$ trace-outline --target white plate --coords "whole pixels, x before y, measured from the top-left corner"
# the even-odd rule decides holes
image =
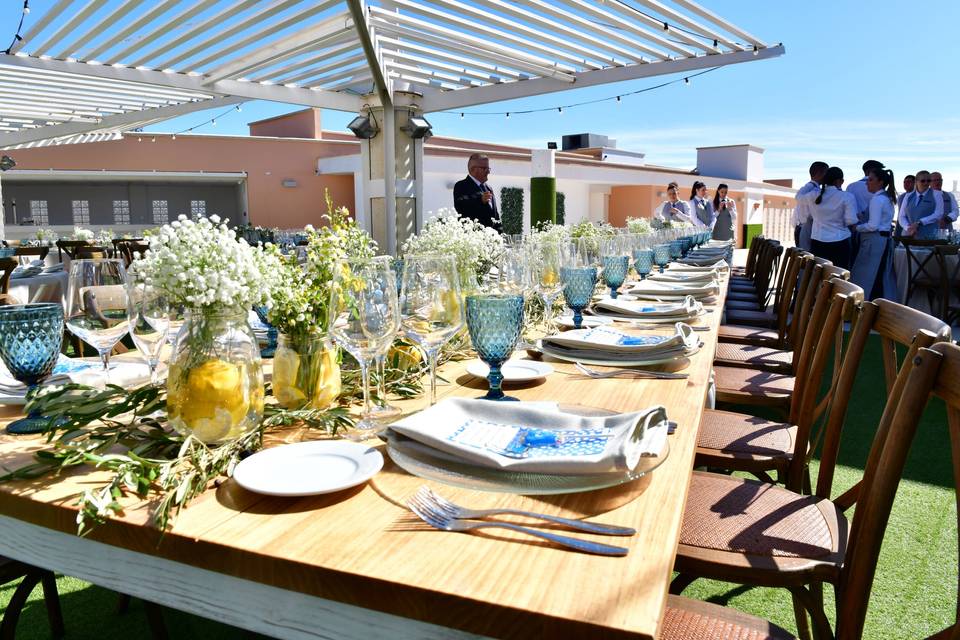
[[[639,324],[663,324],[668,325],[680,322],[688,323],[706,314],[708,310],[702,309],[696,314],[691,316],[681,317],[649,316],[633,316],[610,313],[603,311],[592,310],[590,316],[584,315],[584,321],[588,318],[594,319],[599,321],[628,322]]]
[[[547,346],[540,344],[541,351],[546,355],[564,361],[603,366],[629,367],[654,365],[668,363],[680,359],[689,357],[698,353],[700,349],[700,345],[682,355],[656,356],[644,358],[623,358],[601,359],[586,358],[574,356],[566,353],[559,352]]]
[[[241,461],[235,468],[233,477],[243,488],[257,493],[276,496],[303,496],[330,493],[353,487],[366,481],[378,472],[383,467],[383,458],[380,452],[363,444],[340,440],[332,441],[324,440],[283,445],[263,450]]]
[[[583,315],[582,327],[588,328],[605,325],[613,323],[614,318],[602,316]],[[562,316],[556,319],[556,325],[567,328],[575,328],[574,320],[572,316]]]
[[[516,383],[534,381],[545,377],[554,371],[553,367],[546,363],[529,360],[512,360],[506,362],[501,369],[504,383]],[[488,365],[478,359],[467,365],[467,372],[476,377],[485,379],[490,371]]]

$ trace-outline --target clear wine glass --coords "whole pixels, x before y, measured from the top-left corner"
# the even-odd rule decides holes
[[[97,350],[103,365],[104,383],[109,382],[109,358],[111,350],[129,330],[127,282],[127,274],[121,259],[79,259],[71,261],[66,309],[66,326],[72,333]]]
[[[386,375],[386,361],[391,343],[385,351],[375,357],[377,371],[377,393],[378,403],[372,408],[372,412],[378,420],[384,420],[398,416],[403,412],[400,408],[388,403],[385,387]],[[403,258],[391,258],[391,267],[395,277],[398,299],[402,282],[403,264]]]
[[[330,333],[335,342],[353,356],[360,364],[364,404],[364,410],[356,430],[346,435],[348,439],[363,440],[375,433],[380,425],[371,411],[370,392],[370,367],[375,357],[388,349],[396,334],[399,324],[399,311],[394,273],[391,268],[389,255],[375,258],[355,258],[342,261],[334,275],[330,306]]]
[[[461,297],[459,276],[455,259],[451,256],[434,254],[405,255],[403,279],[400,303],[403,331],[406,337],[420,347],[428,360],[430,379],[430,404],[436,404],[436,369],[439,350],[464,325],[464,312]]]
[[[532,259],[534,275],[534,284],[537,292],[544,302],[544,309],[546,329],[546,335],[554,334],[553,317],[553,309],[555,301],[562,291],[563,285],[560,277],[561,269],[564,265],[564,252],[567,246],[564,242],[544,241],[538,244]]]
[[[165,293],[146,282],[142,275],[132,271],[128,277],[129,332],[135,345],[149,366],[151,384],[155,385],[159,382],[157,372],[162,348],[166,344],[170,326],[171,306]]]
[[[501,293],[512,294],[518,294],[526,297],[532,289],[530,261],[531,261],[531,251],[528,245],[510,247],[505,250],[500,259],[498,277],[498,288]]]

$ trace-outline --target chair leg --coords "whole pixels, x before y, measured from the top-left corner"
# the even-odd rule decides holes
[[[800,640],[810,640],[810,629],[807,616],[807,611],[801,598],[796,589],[790,589],[792,598],[797,628],[797,635]],[[798,590],[803,591],[802,588]]]
[[[21,613],[33,589],[40,581],[40,572],[32,571],[25,575],[10,600],[0,623],[0,640],[15,640],[17,624]]]
[[[669,593],[672,595],[679,595],[693,582],[697,579],[696,575],[679,573],[671,582],[669,588]]]
[[[123,614],[127,612],[131,603],[131,597],[127,594],[119,593],[115,610],[117,614]]]
[[[162,613],[162,608],[158,604],[144,600],[144,606],[148,622],[153,640],[168,640],[169,637],[167,632]]]
[[[43,590],[44,599],[51,631],[51,635],[55,638],[62,638],[65,634],[65,629],[56,582],[55,575],[50,571],[45,570],[41,572],[41,579]]]

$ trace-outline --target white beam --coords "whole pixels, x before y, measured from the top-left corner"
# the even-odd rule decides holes
[[[685,57],[690,57],[696,55],[694,51],[654,32],[649,31],[632,22],[625,21],[618,15],[601,8],[594,2],[583,0],[560,0],[561,4],[571,7],[575,11],[597,18],[613,28],[621,27],[636,37],[642,38],[658,46],[675,52]]]
[[[321,76],[343,68],[352,67],[358,63],[366,62],[366,56],[361,51],[349,56],[332,60],[327,64],[310,68],[293,76],[287,76],[277,82],[281,84],[298,83],[310,79],[318,79],[322,80]]]
[[[119,43],[124,41],[130,36],[144,26],[148,24],[171,8],[175,6],[178,0],[162,0],[147,12],[118,31],[110,38],[96,47],[88,53],[85,59],[90,60],[95,59],[102,53],[108,50]],[[107,62],[112,64],[115,60]]]
[[[734,50],[742,49],[743,47],[734,42],[721,33],[719,33],[702,25],[696,21],[657,0],[634,0],[641,5],[650,8],[664,16],[670,21],[702,34],[707,37],[717,40],[718,43],[726,46]]]
[[[107,0],[91,0],[83,8],[76,12],[62,25],[40,45],[33,49],[34,55],[44,55],[52,45],[68,35],[73,29],[101,7]]]
[[[206,73],[205,84],[211,84],[223,79],[241,77],[244,73],[282,61],[316,48],[331,38],[335,38],[349,29],[352,30],[352,19],[344,12],[262,46],[249,54],[233,60]]]
[[[352,67],[341,68],[337,73],[331,74],[325,77],[317,78],[313,79],[308,86],[310,88],[326,86],[352,76],[356,76],[370,71],[365,61]]]
[[[443,71],[455,73],[464,78],[471,78],[483,83],[487,83],[499,80],[490,74],[486,74],[457,65],[445,63],[422,56],[415,55],[391,49],[383,49],[382,51],[385,58],[389,63],[390,60],[413,64],[421,64],[431,68],[438,69]]]
[[[754,55],[752,51],[743,51],[691,58],[591,71],[577,74],[573,85],[548,78],[538,78],[517,82],[462,89],[424,97],[422,107],[425,112],[432,112],[458,109],[463,107],[548,93],[603,84],[676,73],[681,73],[719,66],[748,62],[780,56],[785,52],[783,45],[761,49]]]
[[[477,69],[477,75],[482,79],[486,79],[497,82],[504,78],[519,79],[520,74],[515,71],[482,61],[464,57],[463,53],[459,54],[447,51],[435,49],[417,43],[410,40],[402,40],[387,36],[379,35],[380,42],[392,45],[402,52],[411,51],[422,53],[430,57]]]
[[[26,32],[19,41],[15,42],[11,48],[10,53],[12,54],[18,51],[37,35],[58,16],[63,15],[66,9],[74,0],[59,0],[57,4],[45,11],[39,18]]]
[[[96,37],[113,30],[113,26],[123,19],[129,13],[140,5],[145,0],[125,0],[122,5],[109,13],[105,20],[95,23],[83,34],[77,37],[71,44],[64,47],[64,53],[54,57],[63,58],[68,57],[66,52],[74,52],[78,51],[89,42]],[[77,55],[73,57],[81,57],[85,59],[94,59],[90,56],[85,56]]]
[[[385,110],[392,110],[393,104],[393,89],[385,71],[382,57],[376,39],[376,35],[370,20],[370,15],[365,0],[345,0],[353,18],[358,38],[361,44],[371,74],[382,104]]]
[[[281,69],[271,70],[250,78],[252,82],[269,81],[276,84],[282,84],[297,83],[305,79],[331,70],[341,64],[350,64],[365,59],[365,55],[359,48],[359,43],[352,39],[344,38],[344,42],[337,46],[325,49],[318,54]],[[352,31],[348,36],[353,36]]]
[[[145,70],[53,60],[44,60],[23,56],[0,57],[0,62],[14,66],[55,71],[75,74],[80,77],[86,76],[142,83],[163,88],[187,90],[223,96],[234,96],[246,99],[259,99],[308,106],[313,106],[350,112],[357,111],[362,104],[358,96],[319,90],[305,89],[230,80],[223,80],[208,87],[204,85],[201,76]]]
[[[675,39],[711,54],[718,54],[722,51],[711,44],[707,44],[701,39],[695,38],[680,30],[673,28],[669,20],[665,21],[645,14],[632,6],[622,2],[614,2],[605,5],[626,19],[635,20],[659,31]],[[662,28],[666,21],[667,29]],[[736,47],[737,51],[743,47]],[[710,39],[714,39],[711,34]]]
[[[188,103],[109,116],[95,122],[81,123],[67,123],[39,128],[26,132],[9,135],[0,135],[0,147],[40,140],[97,131],[116,129],[130,128],[148,121],[154,121],[167,119],[198,111],[240,103],[244,100],[234,97],[221,97],[199,102]]]
[[[214,4],[218,0],[191,0],[186,8],[155,27],[148,33],[138,35],[131,44],[110,58],[109,63],[113,64],[119,62],[129,66],[138,66],[126,60],[127,56],[133,55],[157,40],[173,32],[183,24],[188,24],[191,19]]]
[[[762,48],[766,48],[766,44],[751,34],[727,21],[720,16],[699,5],[699,4],[690,0],[673,0],[677,4],[691,12],[723,28],[732,34],[744,39],[749,44]]]

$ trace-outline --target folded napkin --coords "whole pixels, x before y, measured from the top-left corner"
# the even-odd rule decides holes
[[[691,296],[684,297],[681,301],[655,304],[649,302],[626,299],[623,294],[616,299],[605,298],[594,303],[594,309],[599,312],[612,313],[632,318],[669,318],[686,319],[699,314],[703,306]]]
[[[719,294],[719,285],[714,279],[704,283],[692,282],[672,282],[643,280],[638,282],[633,282],[629,290],[630,294],[636,296],[670,298],[692,296],[696,298],[702,298]]]
[[[43,270],[42,266],[39,266],[31,264],[30,266],[17,266],[11,274],[11,279],[18,279],[38,276]]]
[[[687,284],[707,284],[716,279],[716,271],[711,269],[702,271],[683,271],[673,272],[669,270],[662,273],[652,273],[645,279],[660,282],[667,282]]]
[[[676,331],[674,335],[630,335],[608,325],[568,331],[542,339],[542,347],[549,349],[556,349],[568,355],[596,359],[606,359],[612,357],[626,357],[630,358],[680,355],[697,347],[699,340],[689,325],[679,322],[675,324]]]
[[[661,405],[643,411],[600,417],[584,417],[522,403],[500,403],[481,400],[455,398],[442,400],[432,407],[390,425],[391,431],[451,460],[507,471],[556,474],[591,474],[625,472],[634,469],[643,455],[657,456],[662,452],[668,429],[667,413]]]
[[[679,259],[676,263],[672,263],[671,267],[675,267],[676,264],[697,266],[704,267],[708,267],[714,269],[727,269],[729,266],[726,261],[715,256],[703,256],[705,257],[687,256],[689,257]]]
[[[715,261],[711,264],[707,265],[700,265],[686,264],[679,262],[671,262],[666,272],[699,273],[706,273],[717,274],[728,269],[729,265],[724,261]]]
[[[74,359],[61,355],[51,374],[42,384],[46,386],[67,384],[71,382],[96,386],[100,385],[103,378],[101,364],[98,362]],[[149,368],[146,363],[115,361],[111,363],[109,374],[109,382],[123,387],[132,387],[148,381],[150,377]],[[14,378],[4,364],[0,361],[0,393],[9,396],[24,396],[27,389],[25,385]]]
[[[54,273],[61,272],[65,269],[63,263],[56,263],[56,264],[43,268],[43,273],[47,274],[48,273]]]

